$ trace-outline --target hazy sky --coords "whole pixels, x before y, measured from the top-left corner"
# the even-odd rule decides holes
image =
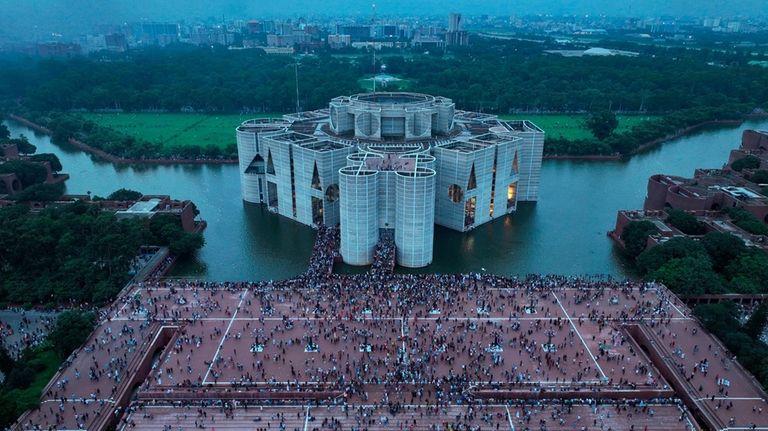
[[[180,19],[210,16],[247,19],[263,16],[293,16],[318,14],[331,15],[370,15],[371,4],[375,3],[380,14],[438,15],[456,11],[468,14],[511,15],[525,15],[542,13],[559,14],[604,14],[616,16],[680,15],[691,16],[752,16],[768,14],[768,0],[247,0],[0,0],[0,35],[27,33],[37,27],[37,32],[57,31],[67,33],[89,31],[97,23],[112,23],[142,19]]]

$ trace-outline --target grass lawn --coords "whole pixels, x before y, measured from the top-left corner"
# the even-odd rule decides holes
[[[593,137],[592,132],[583,125],[587,115],[549,114],[516,114],[499,116],[504,119],[513,120],[528,119],[544,130],[548,137],[562,137],[573,140],[576,139],[588,139]],[[658,116],[642,115],[620,115],[616,117],[619,121],[619,125],[616,131],[619,132],[627,131],[636,125],[646,121],[658,119]]]
[[[241,122],[251,118],[272,117],[280,117],[280,114],[217,115],[173,113],[83,113],[84,117],[100,125],[114,129],[128,135],[159,143],[167,147],[198,145],[204,147],[208,145],[215,145],[223,149],[231,144],[235,144],[235,129]],[[504,119],[528,119],[540,127],[551,137],[564,137],[570,139],[584,139],[591,138],[593,134],[583,125],[586,115],[548,114],[516,114],[500,116]],[[657,119],[657,116],[635,115],[618,116],[620,133],[642,122]],[[371,80],[361,80],[361,85],[365,84],[370,85]],[[404,80],[400,83],[408,84],[409,80]]]
[[[202,147],[213,145],[223,148],[236,143],[235,136],[235,128],[246,119],[274,116],[280,116],[280,114],[217,115],[173,113],[83,113],[84,117],[102,126],[111,128],[127,135],[162,144],[166,147],[198,145]]]

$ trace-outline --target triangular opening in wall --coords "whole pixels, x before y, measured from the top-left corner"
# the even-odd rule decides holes
[[[477,184],[475,172],[475,167],[474,162],[472,165],[468,183],[467,190],[474,190],[477,186]]]
[[[320,180],[317,165],[315,161],[313,170],[311,187],[314,189],[318,190],[322,190],[320,183]]]
[[[512,175],[518,174],[519,172],[519,167],[518,154],[516,151],[515,153],[512,165]]]
[[[271,148],[269,151],[268,149],[267,166],[267,173],[270,174],[275,174],[275,172],[272,155],[271,152]]]

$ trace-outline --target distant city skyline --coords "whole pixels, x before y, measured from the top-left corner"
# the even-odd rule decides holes
[[[166,0],[161,2],[154,0],[115,0],[107,2],[96,0],[27,0],[20,2],[9,0],[0,0],[0,36],[18,36],[32,32],[45,33],[61,32],[70,34],[90,32],[97,24],[114,24],[139,20],[185,20],[206,19],[245,20],[263,18],[284,18],[306,16],[371,17],[374,2],[379,16],[447,16],[451,12],[459,12],[469,16],[485,14],[493,16],[523,16],[541,14],[564,15],[597,15],[639,17],[652,16],[701,17],[766,16],[764,0],[731,0],[726,9],[720,0],[634,0],[619,2],[612,0],[519,0],[490,0],[482,1],[458,0],[447,2],[436,0],[407,1],[401,0],[299,0],[279,2],[232,0],[212,2],[200,0]]]

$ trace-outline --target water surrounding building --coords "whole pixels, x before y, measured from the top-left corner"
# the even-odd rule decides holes
[[[328,109],[287,115],[280,119],[248,120],[237,128],[242,198],[248,202],[265,204],[271,211],[307,225],[341,225],[341,251],[345,264],[370,265],[381,230],[394,230],[399,265],[414,268],[429,265],[433,259],[434,224],[463,232],[515,211],[518,201],[537,201],[538,195],[544,133],[530,121],[503,121],[492,115],[457,110],[450,99],[415,93],[368,93],[332,99]]]

